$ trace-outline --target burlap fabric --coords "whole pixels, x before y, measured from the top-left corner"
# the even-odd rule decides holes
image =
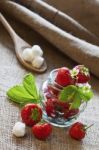
[[[66,15],[58,10],[56,10],[56,13],[54,8],[50,8],[49,10],[49,6],[45,4],[40,3],[40,0],[30,0],[26,2],[25,2],[22,0],[17,1],[20,2],[25,3],[25,5],[34,6],[33,10],[34,10],[33,12],[28,9],[20,5],[10,1],[3,1],[1,0],[0,8],[5,12],[11,15],[16,18],[22,22],[26,24],[33,29],[43,36],[43,37],[69,57],[81,64],[83,64],[87,66],[91,71],[91,72],[97,76],[99,76],[99,68],[98,70],[99,62],[99,47],[97,46],[99,41],[98,37],[93,33],[92,33],[81,25],[76,21],[70,17]],[[43,15],[47,13],[45,12],[49,12],[49,14],[51,14],[53,18],[51,18],[47,15]],[[65,31],[67,28],[69,31],[74,33],[74,35],[71,35],[69,32]],[[45,11],[43,11],[44,9],[42,8],[45,8]],[[97,45],[94,45],[92,44],[94,43]],[[98,11],[96,11],[97,13],[98,15]],[[40,14],[42,15],[38,15],[38,13]],[[91,43],[88,41],[92,41]],[[34,12],[35,10],[37,13]],[[62,22],[62,23],[59,22],[63,21]],[[66,20],[64,21],[61,20]],[[65,27],[66,24],[66,29]],[[64,23],[64,27],[63,25]]]
[[[56,150],[54,149],[61,150],[99,150],[99,99],[98,101],[99,95],[99,81],[97,78],[93,77],[91,82],[95,95],[88,105],[85,111],[79,116],[78,120],[88,124],[90,125],[90,124],[94,123],[94,126],[90,129],[89,130],[87,135],[85,139],[81,142],[76,141],[72,139],[68,136],[68,131],[65,129],[55,128],[54,126],[53,131],[53,132],[50,138],[46,141],[40,141],[34,138],[34,137],[31,133],[31,129],[27,129],[27,135],[23,138],[17,138],[12,135],[12,130],[14,123],[20,120],[20,108],[12,103],[9,102],[6,96],[6,90],[12,86],[16,84],[21,82],[24,75],[24,74],[28,73],[20,64],[16,58],[14,51],[13,43],[10,37],[0,22],[0,150],[52,150]],[[15,18],[11,17],[10,19],[9,14],[5,15],[5,16],[8,20],[17,33],[24,39],[32,45],[35,44],[39,44],[44,50],[46,59],[48,64],[48,68],[47,72],[41,75],[35,74],[35,75],[37,79],[38,86],[41,87],[42,83],[47,77],[50,71],[54,68],[56,68],[62,66],[66,66],[72,68],[75,64],[74,62],[60,52],[32,29],[31,29],[26,25],[15,20]],[[98,31],[98,27],[97,30]],[[97,33],[98,36],[98,32]]]

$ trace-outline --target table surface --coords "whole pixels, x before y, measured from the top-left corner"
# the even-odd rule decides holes
[[[76,141],[70,138],[68,134],[68,130],[67,130],[63,128],[53,128],[53,132],[51,136],[45,141],[40,141],[35,138],[34,137],[31,133],[31,129],[27,129],[27,135],[23,138],[17,138],[12,135],[12,130],[13,126],[16,122],[20,120],[20,113],[19,107],[8,101],[6,94],[7,89],[8,89],[12,86],[21,82],[24,75],[29,72],[18,62],[14,50],[14,46],[12,41],[10,37],[6,31],[0,23],[0,150],[54,150],[99,150],[99,80],[96,78],[92,76],[92,79],[91,84],[93,88],[93,90],[95,94],[93,99],[89,103],[86,109],[80,116],[78,120],[88,124],[89,125],[93,123],[94,123],[94,126],[90,129],[88,130],[87,135],[84,139],[83,141]],[[41,74],[37,74],[33,73],[36,77],[38,86],[40,87],[43,82],[47,77],[49,73],[52,69],[57,68],[62,66],[66,66],[71,68],[76,64],[71,60],[65,56],[52,46],[38,34],[24,25],[19,23],[14,20],[9,19],[10,22],[13,27],[20,36],[32,45],[34,44],[38,44],[43,48],[45,57],[48,65],[48,69],[45,73]]]

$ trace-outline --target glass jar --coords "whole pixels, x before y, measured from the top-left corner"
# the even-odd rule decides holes
[[[55,70],[52,70],[47,80],[43,83],[42,90],[42,100],[41,104],[43,111],[43,119],[51,124],[55,126],[62,127],[67,127],[73,124],[74,122],[77,118],[81,112],[83,112],[86,106],[86,103],[82,103],[80,107],[77,109],[70,109],[70,106],[72,102],[63,102],[58,99],[58,97],[61,91],[64,87],[63,87],[55,82],[56,74],[57,76],[58,69],[53,69]]]

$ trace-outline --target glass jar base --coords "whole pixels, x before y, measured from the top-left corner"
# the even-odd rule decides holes
[[[62,128],[71,126],[75,121],[76,121],[77,117],[73,118],[69,120],[70,119],[65,120],[60,118],[56,118],[48,117],[47,114],[43,113],[43,120],[53,125],[53,126],[60,127]]]

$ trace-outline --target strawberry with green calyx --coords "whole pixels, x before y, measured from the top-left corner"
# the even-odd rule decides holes
[[[79,65],[75,67],[71,70],[71,75],[74,79],[76,83],[85,83],[89,81],[90,80],[90,76],[89,69],[87,68],[83,65]]]
[[[55,79],[55,82],[60,85],[64,87],[69,85],[73,84],[73,80],[71,76],[70,70],[68,68],[64,67],[63,67],[59,69]]]
[[[48,123],[42,122],[40,123],[38,123],[32,127],[32,132],[37,139],[41,140],[45,140],[51,135],[52,131],[52,125]]]
[[[77,122],[75,123],[71,126],[69,130],[69,134],[72,138],[77,140],[81,140],[85,137],[87,129],[91,127],[92,125],[93,127],[93,124],[87,127],[87,126],[80,122]]]
[[[26,125],[31,126],[32,126],[39,122],[42,118],[42,109],[40,108],[41,107],[36,104],[30,104],[32,103],[25,105],[21,111],[21,116],[22,120]]]

